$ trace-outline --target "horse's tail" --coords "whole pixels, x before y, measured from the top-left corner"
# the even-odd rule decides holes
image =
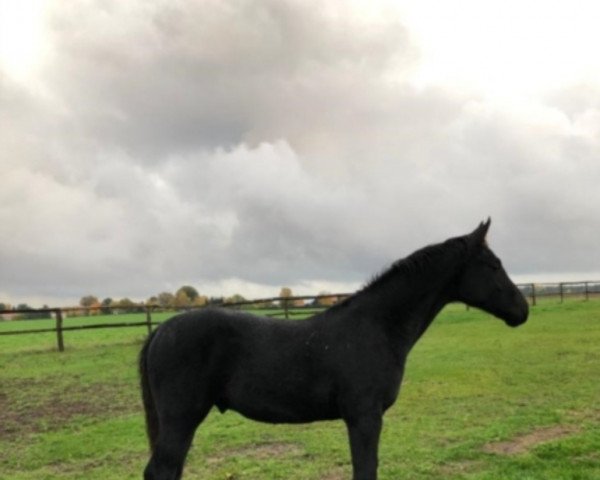
[[[139,370],[141,387],[143,404],[145,412],[146,429],[151,451],[154,451],[159,429],[158,418],[156,407],[149,383],[147,359],[149,347],[155,335],[157,330],[155,330],[149,334],[144,343],[139,356]]]

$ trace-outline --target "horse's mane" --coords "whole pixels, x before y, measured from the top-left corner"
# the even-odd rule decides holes
[[[389,267],[370,279],[360,291],[364,291],[384,284],[399,274],[404,274],[410,276],[417,275],[434,264],[438,264],[446,259],[455,258],[457,253],[463,253],[459,243],[455,241],[457,239],[452,239],[443,243],[427,246],[416,251],[404,258],[398,260],[393,263]]]
[[[442,270],[446,273],[450,273],[449,268],[458,268],[462,262],[457,261],[465,256],[467,251],[465,237],[457,237],[448,239],[444,242],[424,247],[394,262],[388,267],[372,277],[365,285],[353,294],[328,309],[334,311],[348,306],[360,298],[364,298],[377,291],[388,290],[392,291],[398,279],[403,278],[412,286],[418,283],[419,276],[427,276],[427,280],[431,280],[430,276],[433,269],[438,274]],[[408,288],[406,293],[414,293],[414,289]]]
[[[456,260],[464,256],[466,249],[462,237],[458,237],[447,240],[442,243],[427,246],[416,251],[404,258],[397,260],[388,267],[379,273],[373,276],[365,285],[354,294],[338,304],[340,306],[347,304],[358,297],[380,289],[393,284],[398,278],[403,277],[409,279],[415,279],[416,276],[425,275],[433,268],[437,271],[456,265]]]

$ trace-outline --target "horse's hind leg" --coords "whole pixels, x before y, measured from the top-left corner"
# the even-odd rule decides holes
[[[196,428],[206,416],[211,407],[209,406],[201,412],[197,411],[174,415],[170,414],[161,416],[158,438],[153,453],[144,473],[144,480],[177,480],[181,478],[185,459],[192,442]]]

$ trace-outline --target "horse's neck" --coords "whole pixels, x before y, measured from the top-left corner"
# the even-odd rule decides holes
[[[410,344],[411,349],[431,324],[440,311],[451,301],[451,298],[443,288],[441,291],[432,291],[425,295],[421,301],[414,305],[412,309],[408,309],[405,315],[398,319],[401,334]]]
[[[455,267],[446,264],[445,268],[433,268],[429,271],[415,273],[400,272],[385,285],[380,286],[380,292],[373,292],[372,297],[381,303],[373,309],[373,321],[382,325],[393,335],[397,337],[397,341],[402,344],[404,348],[410,349],[423,334],[443,307],[452,300],[452,284]]]

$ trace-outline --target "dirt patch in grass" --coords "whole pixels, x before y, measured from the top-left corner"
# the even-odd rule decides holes
[[[596,423],[600,423],[600,408],[591,408],[593,409],[578,410],[574,410],[566,413],[570,418],[570,419],[574,420],[578,422],[586,421],[590,421]]]
[[[301,456],[305,454],[305,450],[298,444],[285,442],[271,442],[224,450],[207,458],[207,463],[218,463],[225,459],[233,456],[244,457],[261,460],[275,457],[294,456]]]
[[[516,455],[524,453],[542,443],[567,437],[576,433],[581,429],[573,425],[558,425],[551,427],[543,428],[535,430],[527,434],[519,436],[509,441],[488,443],[482,448],[486,453],[490,453],[504,455]]]
[[[477,460],[461,460],[463,461],[452,462],[441,465],[438,469],[438,478],[445,478],[451,476],[465,474],[470,473],[476,470],[480,469],[484,466],[484,462]]]
[[[346,480],[351,477],[351,470],[349,467],[345,468],[340,466],[333,469],[325,473],[321,478],[321,480]]]
[[[141,408],[138,402],[124,400],[120,393],[131,387],[120,384],[84,384],[70,383],[65,385],[64,381],[54,381],[50,378],[42,380],[30,379],[3,379],[3,390],[0,394],[0,437],[10,439],[20,436],[60,428],[76,417],[82,416],[104,418],[115,415],[139,411]]]

